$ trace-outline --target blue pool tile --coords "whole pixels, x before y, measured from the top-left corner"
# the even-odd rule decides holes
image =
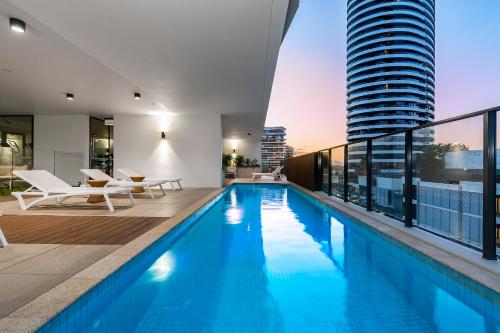
[[[355,220],[346,217],[298,190],[284,186],[241,185],[230,187],[85,295],[42,329],[48,332],[351,332],[480,332],[498,329],[499,303],[497,294],[452,270]]]

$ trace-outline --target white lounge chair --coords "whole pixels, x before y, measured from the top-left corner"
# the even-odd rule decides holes
[[[147,189],[149,194],[151,198],[155,197],[152,191],[151,187],[159,186],[164,196],[166,194],[162,186],[166,182],[162,181],[147,181],[145,180],[140,182],[136,182],[129,180],[122,180],[116,179],[108,175],[102,171],[98,169],[81,169],[80,171],[86,176],[95,180],[107,180],[108,182],[105,187],[110,187],[119,186],[132,188],[135,187],[143,187]]]
[[[135,204],[130,188],[124,187],[99,188],[97,187],[73,187],[45,170],[17,170],[12,173],[32,186],[23,192],[13,192],[12,195],[17,198],[22,209],[26,210],[39,203],[51,199],[55,199],[58,203],[62,203],[66,199],[70,197],[74,197],[94,195],[103,195],[110,211],[114,212],[114,208],[110,199],[109,195],[125,193],[128,194],[132,204]],[[29,197],[38,196],[42,197],[26,204],[24,196]]]
[[[179,178],[157,178],[147,177],[143,180],[146,181],[159,181],[167,183],[167,182],[171,184],[170,185],[173,191],[175,191],[174,183],[177,183],[180,190],[182,190],[183,189],[180,182],[183,179]],[[128,168],[119,168],[118,171],[129,179],[131,177],[140,176],[144,176],[132,169]]]
[[[271,173],[252,173],[252,180],[254,180],[258,177],[272,177],[273,179],[277,178],[280,174],[281,169],[282,171],[283,166],[279,166]]]

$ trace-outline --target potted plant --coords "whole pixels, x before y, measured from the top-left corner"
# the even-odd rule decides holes
[[[224,172],[227,168],[227,167],[231,166],[232,158],[231,154],[223,154],[222,157],[222,165]]]
[[[248,178],[252,178],[252,173],[261,172],[261,168],[256,159],[252,159],[246,158],[242,155],[238,155],[233,158],[231,154],[222,154],[222,165],[225,177]]]
[[[237,173],[236,171],[236,173],[238,178],[250,178],[252,177],[252,173],[261,172],[261,168],[256,159],[252,160],[248,158],[244,158],[244,156],[240,155],[236,158]]]

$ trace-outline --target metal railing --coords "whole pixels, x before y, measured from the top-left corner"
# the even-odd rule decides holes
[[[342,144],[315,152],[314,174],[316,178],[314,189],[364,207],[369,211],[378,211],[404,223],[405,227],[417,227],[481,251],[484,259],[497,259],[497,208],[497,191],[496,170],[500,165],[496,160],[497,142],[497,116],[500,106],[484,110],[425,124],[408,129]],[[294,164],[292,159],[287,165],[290,172]],[[302,172],[312,173],[311,167]],[[296,175],[301,170],[293,170]]]

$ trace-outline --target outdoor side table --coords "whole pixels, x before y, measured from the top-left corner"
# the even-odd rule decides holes
[[[131,176],[130,179],[134,182],[141,182],[146,178],[143,176]],[[145,192],[144,188],[142,187],[135,187],[130,191],[133,193],[141,193]]]
[[[89,203],[96,203],[105,202],[105,199],[103,195],[89,195],[87,201]],[[87,183],[92,187],[104,187],[108,182],[108,180],[88,180]]]

